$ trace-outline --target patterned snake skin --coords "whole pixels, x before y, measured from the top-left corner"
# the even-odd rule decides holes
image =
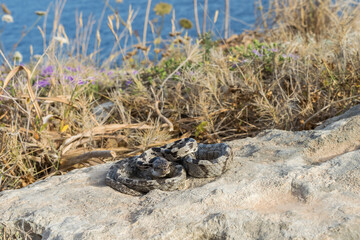
[[[116,190],[123,193],[135,196],[140,196],[154,189],[159,189],[165,191],[171,191],[181,189],[185,186],[185,182],[187,174],[193,177],[202,178],[217,177],[224,173],[228,168],[233,158],[233,153],[229,145],[224,143],[214,144],[198,144],[193,138],[185,138],[163,146],[150,149],[138,156],[127,158],[114,163],[110,168],[106,176],[106,184]]]

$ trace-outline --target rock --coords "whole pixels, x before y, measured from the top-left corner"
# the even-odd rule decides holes
[[[99,122],[105,122],[108,118],[109,117],[114,106],[114,103],[110,101],[107,101],[95,107],[92,111],[92,112],[95,116],[96,120]]]
[[[171,192],[154,190],[141,197],[128,196],[115,191],[105,185],[104,179],[110,163],[72,171],[66,175],[50,177],[22,189],[0,192],[0,223],[3,227],[3,232],[25,236],[25,232],[34,239],[278,239],[360,239],[360,149],[360,108],[357,106],[345,114],[329,120],[315,130],[294,132],[278,130],[266,130],[254,138],[248,138],[229,142],[235,152],[235,158],[229,171],[217,179],[188,179],[188,189]]]

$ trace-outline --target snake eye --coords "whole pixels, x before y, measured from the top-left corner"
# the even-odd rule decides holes
[[[136,165],[139,169],[143,170],[148,169],[153,166],[151,165],[153,164],[149,164],[142,161],[136,161]]]

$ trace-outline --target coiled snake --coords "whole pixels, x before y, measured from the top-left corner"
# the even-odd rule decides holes
[[[119,192],[136,196],[140,196],[154,189],[159,189],[165,191],[170,191],[180,189],[184,187],[187,174],[194,177],[201,178],[217,177],[224,173],[228,169],[229,165],[233,158],[233,153],[229,145],[224,143],[212,144],[198,144],[195,139],[189,138],[185,138],[166,145],[149,149],[140,155],[124,159],[117,162],[112,165],[106,175],[106,184]]]

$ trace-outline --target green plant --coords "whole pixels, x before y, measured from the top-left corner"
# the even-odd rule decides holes
[[[214,41],[213,40],[210,32],[206,32],[208,33],[204,33],[201,37],[201,43],[204,48],[204,59],[205,61],[209,60],[210,52],[211,49],[216,46],[216,42]]]

